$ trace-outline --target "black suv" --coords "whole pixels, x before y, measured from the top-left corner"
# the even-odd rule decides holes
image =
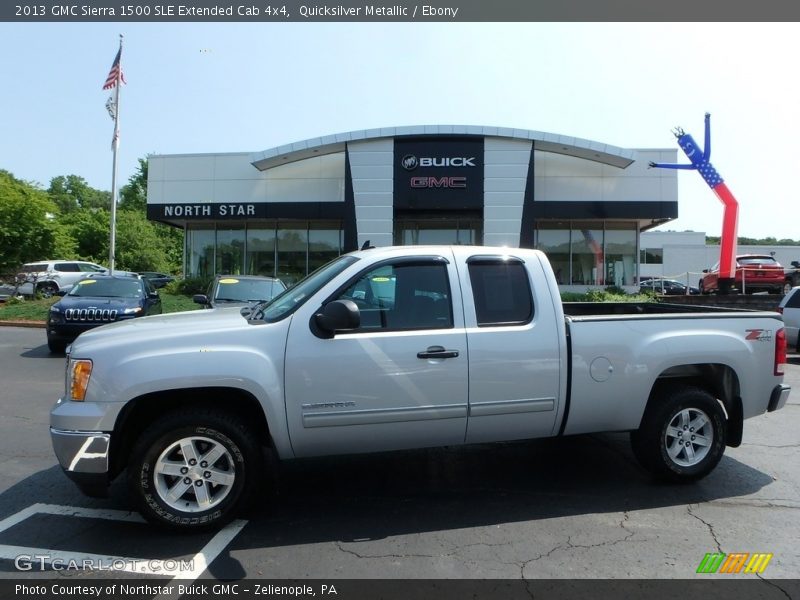
[[[63,298],[51,306],[47,324],[47,343],[51,352],[63,352],[68,344],[84,331],[109,323],[154,314],[160,314],[162,310],[161,301],[158,294],[146,280],[137,277],[123,276],[91,275],[77,282],[68,293],[58,292]]]

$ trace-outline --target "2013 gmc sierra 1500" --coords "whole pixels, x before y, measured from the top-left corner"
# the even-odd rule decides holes
[[[62,469],[88,494],[101,494],[111,479],[126,470],[131,493],[144,517],[155,523],[183,531],[217,527],[233,517],[264,477],[264,447],[272,448],[279,459],[501,441],[608,431],[630,431],[634,453],[643,466],[661,478],[680,481],[702,478],[717,465],[726,447],[741,443],[743,419],[784,407],[790,391],[782,379],[787,346],[779,314],[641,303],[562,305],[556,280],[545,255],[535,250],[482,247],[446,246],[367,249],[341,256],[272,300],[249,311],[228,308],[150,317],[100,327],[80,335],[68,352],[65,392],[51,412],[51,436]]]

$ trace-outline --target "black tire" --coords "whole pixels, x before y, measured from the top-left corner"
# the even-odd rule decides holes
[[[64,353],[68,344],[65,342],[53,339],[48,336],[47,341],[48,347],[51,353]]]
[[[640,429],[631,433],[631,441],[634,454],[641,465],[659,479],[672,482],[691,482],[703,478],[713,470],[722,458],[726,444],[726,425],[724,412],[718,401],[706,391],[695,387],[681,386],[674,388],[663,388],[652,397],[645,412]],[[698,427],[703,418],[708,420]],[[703,444],[704,439],[711,443]]]
[[[134,445],[128,465],[128,484],[131,494],[143,516],[152,523],[163,528],[185,532],[193,532],[217,529],[232,520],[245,503],[257,497],[258,481],[265,475],[262,450],[257,438],[246,422],[234,415],[212,409],[199,408],[170,413],[161,417],[143,433]],[[206,465],[201,459],[213,449],[223,454]],[[203,478],[213,471],[213,478],[226,478],[231,484],[218,483]],[[182,474],[163,473],[167,467],[174,469],[180,468]],[[183,447],[196,453],[196,458],[187,457]],[[184,490],[179,496],[170,500],[169,493]]]

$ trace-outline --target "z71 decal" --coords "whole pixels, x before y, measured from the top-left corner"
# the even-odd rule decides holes
[[[768,342],[772,340],[772,330],[756,329],[747,329],[746,332],[746,340],[750,340]]]

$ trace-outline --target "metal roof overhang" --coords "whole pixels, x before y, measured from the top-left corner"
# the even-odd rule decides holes
[[[314,138],[258,152],[251,154],[251,163],[258,169],[262,171],[281,165],[317,156],[339,152],[343,152],[348,142],[366,141],[390,137],[447,136],[469,136],[498,137],[532,141],[536,150],[561,154],[592,161],[624,169],[635,161],[636,151],[584,139],[537,131],[496,127],[478,126],[437,125],[435,126],[414,126],[385,128],[346,132],[319,138]]]

